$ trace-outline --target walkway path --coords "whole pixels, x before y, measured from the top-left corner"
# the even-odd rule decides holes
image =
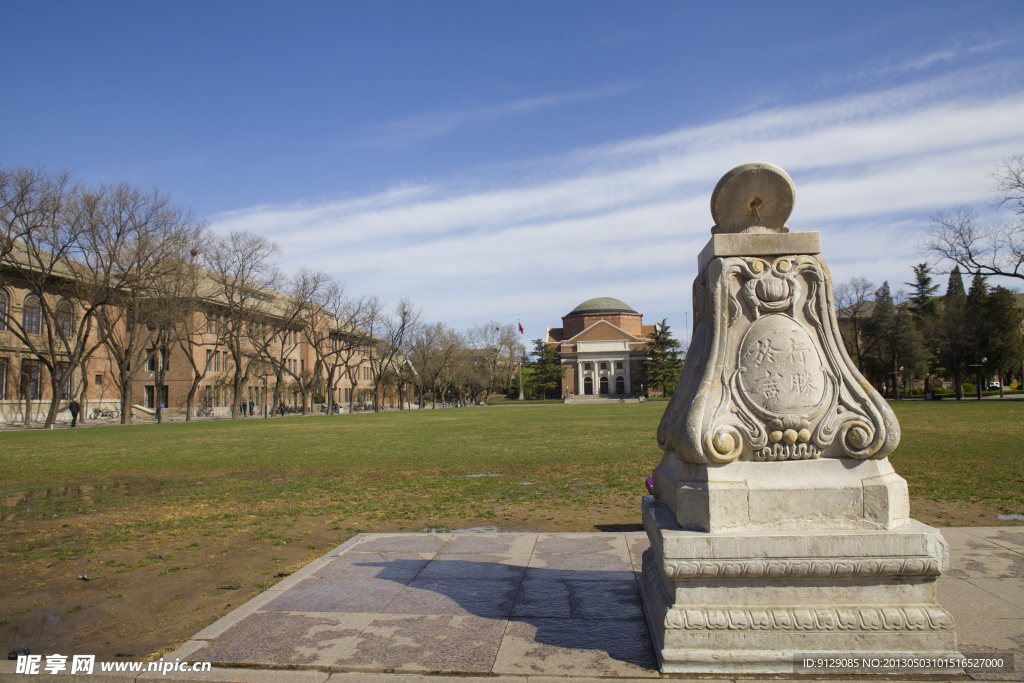
[[[605,679],[638,681],[660,678],[637,591],[641,555],[648,545],[644,532],[626,533],[507,533],[363,534],[338,547],[197,634],[164,660],[212,661],[218,667],[206,674],[142,674],[137,680],[233,681],[316,683],[440,681],[455,674],[468,681],[549,683]],[[952,564],[939,583],[939,603],[954,614],[961,652],[1016,652],[1017,673],[999,678],[1022,681],[1024,670],[1024,527],[943,529],[951,548]],[[29,680],[13,675],[13,661],[0,664],[0,680]],[[48,674],[46,680],[74,680]]]

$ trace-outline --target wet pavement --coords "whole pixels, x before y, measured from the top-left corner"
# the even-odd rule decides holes
[[[518,681],[648,680],[660,677],[637,590],[641,555],[648,545],[645,533],[481,533],[363,534],[338,547],[198,633],[164,660],[212,661],[215,668],[207,674],[140,674],[137,679],[315,682],[441,680],[459,675],[459,680]],[[939,603],[954,615],[961,652],[1015,652],[1016,673],[975,677],[1024,681],[1024,527],[943,528],[952,553],[950,567],[939,581]],[[13,673],[13,662],[0,663],[0,681],[30,679]],[[742,680],[750,676],[721,676],[713,680]],[[74,680],[68,676],[46,676],[51,680]],[[120,682],[133,675],[120,673]]]

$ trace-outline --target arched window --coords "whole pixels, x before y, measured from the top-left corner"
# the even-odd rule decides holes
[[[624,377],[618,376],[616,379],[616,394],[625,394],[625,384]]]
[[[71,338],[73,326],[73,310],[71,304],[65,300],[58,303],[56,310],[56,320],[58,333],[65,338]]]
[[[584,395],[593,395],[594,391],[593,390],[593,381],[591,377],[586,377],[584,380]]]
[[[9,310],[9,297],[4,290],[0,289],[0,332],[7,330],[7,317]]]
[[[23,329],[26,334],[41,334],[41,306],[39,298],[34,295],[30,295],[24,300],[23,315]]]
[[[609,384],[608,377],[604,376],[600,378],[600,394],[605,395],[609,393]]]

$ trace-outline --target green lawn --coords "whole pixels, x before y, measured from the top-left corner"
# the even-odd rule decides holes
[[[635,497],[643,492],[643,481],[660,459],[654,433],[666,403],[475,408],[263,420],[246,420],[0,433],[0,496],[19,517],[62,515],[134,505],[205,504],[225,508],[256,505],[283,514],[355,514],[377,520],[489,517],[500,504],[587,505],[610,498]],[[894,403],[903,431],[902,443],[892,460],[897,471],[909,481],[912,497],[979,502],[1007,509],[1024,506],[1024,403],[1012,401]]]

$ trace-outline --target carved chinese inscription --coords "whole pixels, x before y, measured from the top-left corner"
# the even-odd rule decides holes
[[[740,346],[739,355],[740,383],[747,397],[766,411],[779,415],[801,414],[814,407],[824,398],[825,386],[822,364],[810,335],[793,318],[777,312],[761,318],[751,326]]]

